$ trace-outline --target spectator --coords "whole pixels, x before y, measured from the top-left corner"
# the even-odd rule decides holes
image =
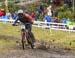
[[[15,13],[13,13],[12,16],[13,19],[16,19],[17,18],[17,14]]]
[[[60,6],[61,4],[61,0],[54,0],[54,5],[56,6]]]
[[[52,16],[52,9],[51,11],[52,6],[51,5],[46,9],[48,10],[47,15]]]
[[[58,15],[58,13],[53,7],[51,11],[52,12],[52,16],[55,17],[59,16]]]
[[[37,11],[36,10],[35,17],[36,22],[39,18],[40,14],[38,11]]]
[[[67,20],[68,19],[64,18],[62,19],[62,23],[66,24]]]
[[[67,22],[67,28],[73,30],[73,22],[71,21],[70,20],[68,17]]]
[[[44,6],[42,3],[39,8],[40,13],[42,13],[43,12],[45,7]]]
[[[54,21],[56,23],[60,23],[60,21],[57,17]]]
[[[2,9],[0,11],[0,16],[5,16],[5,11],[6,10]]]
[[[44,18],[45,23],[46,22],[52,22],[52,20],[50,16],[49,15],[45,15]],[[46,24],[49,25],[48,23]]]
[[[34,11],[32,11],[31,15],[34,19],[35,15]]]
[[[48,22],[52,22],[52,20],[50,16],[49,15],[45,15],[44,20],[44,21]]]
[[[66,6],[71,7],[72,5],[72,4],[71,0],[67,0],[64,2],[64,6]]]
[[[10,14],[9,9],[6,13],[6,15],[8,18],[9,20],[11,16],[11,12]]]

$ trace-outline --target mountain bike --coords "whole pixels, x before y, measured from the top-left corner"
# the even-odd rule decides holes
[[[34,47],[33,43],[31,35],[30,37],[31,34],[32,33],[28,31],[25,27],[25,25],[21,25],[21,37],[22,41],[21,39],[23,51],[25,48],[25,44],[27,39],[27,43],[31,46],[32,50]]]
[[[32,38],[33,38],[32,32],[30,32],[26,29],[24,24],[21,24],[21,40],[23,51],[25,48],[25,44],[27,40],[28,45],[30,45],[33,50],[34,48],[34,46]],[[13,24],[13,26],[18,26],[18,24]],[[29,24],[28,22],[27,24]]]

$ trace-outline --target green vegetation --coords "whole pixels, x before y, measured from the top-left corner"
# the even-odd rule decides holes
[[[63,6],[62,6],[56,9],[58,13],[58,18],[61,19],[65,17],[66,18],[70,18],[72,20],[70,21],[75,21],[75,12],[74,14],[75,10],[73,11],[72,12],[72,8],[70,8],[66,7],[66,8]]]
[[[50,2],[52,0],[42,0],[42,2],[46,4],[48,7],[48,5],[52,5],[52,6],[56,11],[58,13],[57,17],[61,20],[63,20],[61,19],[65,17],[66,18],[70,18],[70,20],[75,22],[75,9],[74,9],[73,10],[73,5],[71,7],[69,6],[65,6],[64,3],[65,0],[62,0],[60,4],[60,6],[53,5],[55,4]],[[72,5],[73,3],[73,2],[72,0]],[[74,4],[74,8],[75,8],[75,6]],[[55,0],[57,1],[59,0]]]
[[[4,24],[0,23],[0,34],[5,35],[3,34],[8,35],[12,35],[10,36],[14,35],[12,36],[18,36],[20,32],[20,30],[18,26],[14,26],[13,28],[13,26],[6,23],[2,23]]]
[[[45,29],[33,27],[33,29],[32,30],[34,34],[36,39],[38,40],[42,40],[46,42],[50,42],[50,41],[54,43],[55,44],[63,46],[71,49],[75,51],[75,33],[73,32],[60,31],[52,30],[50,31],[49,29]],[[3,35],[1,34],[5,35],[14,36],[20,37],[20,27],[18,26],[12,26],[8,24],[4,24],[0,23],[0,34]],[[4,40],[0,39],[0,43],[4,42],[2,43],[6,43]],[[12,43],[12,42],[11,41],[11,43]],[[2,41],[2,42],[1,42],[1,41]]]

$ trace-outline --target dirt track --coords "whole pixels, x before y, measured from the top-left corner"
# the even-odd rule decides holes
[[[0,57],[3,58],[75,58],[72,54],[68,53],[62,54],[64,55],[60,54],[58,53],[60,52],[50,51],[48,53],[48,51],[37,49],[31,50],[33,49],[24,49],[26,50],[19,49],[15,48],[17,49],[13,49],[0,53]]]
[[[15,43],[17,44],[11,47],[9,46],[8,48],[4,48],[7,50],[0,51],[0,58],[75,58],[75,54],[72,53],[68,50],[64,50],[60,48],[48,48],[42,49],[45,47],[43,46],[42,45],[43,48],[40,47],[40,48],[33,49],[33,50],[27,47],[26,46],[25,50],[22,50],[21,45],[16,45],[19,43]],[[0,36],[0,38],[1,38],[1,37]],[[8,37],[7,36],[7,38],[8,38]],[[16,41],[15,40],[15,42],[16,42]],[[11,43],[10,42],[10,44],[11,44]]]

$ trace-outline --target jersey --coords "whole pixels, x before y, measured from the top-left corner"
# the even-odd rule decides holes
[[[25,24],[26,23],[33,23],[33,19],[32,16],[27,13],[22,14],[24,13],[19,13],[16,21],[15,20],[15,24],[18,20],[21,22]]]
[[[24,18],[28,21],[32,22],[33,21],[33,17],[27,13],[24,13]]]

